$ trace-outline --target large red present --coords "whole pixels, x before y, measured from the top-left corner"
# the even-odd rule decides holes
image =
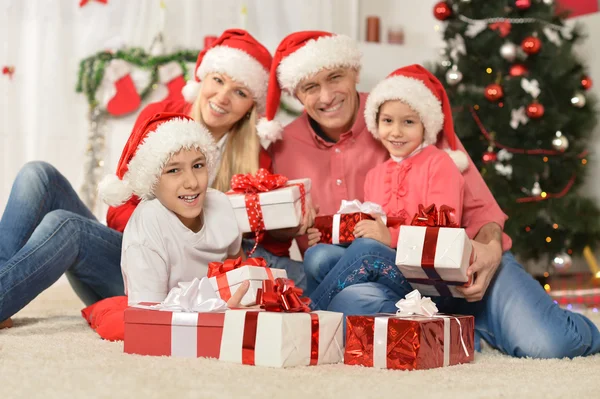
[[[207,276],[213,288],[219,297],[227,302],[237,290],[243,281],[248,280],[250,285],[248,290],[240,302],[241,306],[251,306],[256,304],[257,292],[262,286],[264,280],[269,280],[273,281],[278,278],[287,278],[287,272],[283,269],[270,269],[263,258],[249,258],[244,261],[240,258],[236,259],[229,259],[224,262],[211,262],[208,266],[209,270]]]
[[[234,175],[231,182],[232,190],[227,193],[240,229],[241,233],[296,227],[300,225],[307,206],[310,202],[311,180],[307,179],[288,180],[285,176],[270,173],[264,169],[260,169],[255,175],[249,174]]]
[[[360,365],[369,367],[406,370],[429,369],[471,362],[474,357],[474,316],[439,315],[434,304],[430,302],[434,310],[427,316],[402,311],[399,315],[387,314],[368,316],[348,316],[346,320],[346,343],[344,363],[348,365]],[[421,299],[417,291],[406,296],[417,294],[419,302]]]
[[[473,249],[471,242],[464,229],[460,228],[454,220],[453,209],[445,206],[440,207],[439,213],[434,204],[426,208],[421,205],[410,226],[401,226],[398,242],[395,262],[399,269],[414,289],[420,290],[422,295],[464,297],[456,288],[460,286],[468,286],[471,282],[467,274],[467,270],[472,260]]]

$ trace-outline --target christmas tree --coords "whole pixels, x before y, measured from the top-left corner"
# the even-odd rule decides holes
[[[557,15],[554,0],[446,0],[436,4],[433,11],[436,18],[446,22],[444,36],[447,46],[441,64],[435,66],[436,75],[445,83],[453,109],[456,132],[490,188],[500,206],[509,217],[504,230],[513,238],[513,251],[523,259],[550,259],[558,269],[562,262],[570,262],[570,254],[580,254],[587,245],[593,247],[600,236],[600,213],[594,200],[582,196],[578,190],[583,184],[590,155],[587,150],[590,137],[597,122],[594,98],[587,91],[592,83],[583,64],[574,51],[574,46],[584,38],[579,26],[569,27],[565,25],[565,14]]]

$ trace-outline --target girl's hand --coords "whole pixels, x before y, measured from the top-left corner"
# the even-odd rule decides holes
[[[376,240],[387,246],[391,246],[391,235],[386,225],[382,222],[381,216],[377,215],[373,215],[375,218],[375,220],[363,220],[359,221],[355,227],[354,232],[354,236],[357,238],[368,238]]]
[[[321,233],[318,229],[314,228],[310,228],[307,230],[308,242],[308,246],[311,247],[318,243],[320,241],[321,237]]]

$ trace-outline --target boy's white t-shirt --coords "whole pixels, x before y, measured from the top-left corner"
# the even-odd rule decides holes
[[[195,233],[185,227],[175,214],[166,208],[156,199],[141,202],[134,211],[124,231],[123,237],[121,266],[129,304],[141,302],[160,302],[165,299],[169,291],[179,283],[192,281],[196,277],[201,278],[207,275],[208,263],[215,261],[221,262],[238,254],[241,247],[242,237],[229,200],[222,192],[209,188],[205,197],[203,211],[204,222],[201,230]]]

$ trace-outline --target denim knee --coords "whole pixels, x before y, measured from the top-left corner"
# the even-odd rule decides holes
[[[66,224],[72,227],[78,220],[78,215],[66,210],[58,209],[59,210],[54,210],[46,214],[37,229],[45,232],[52,233],[56,232],[60,227]],[[73,234],[77,233],[77,229],[73,229]]]
[[[51,176],[58,173],[55,167],[46,162],[42,161],[30,161],[23,166],[19,172],[17,178],[22,179],[29,183],[32,183],[38,181],[48,182]]]
[[[332,250],[332,245],[326,244],[318,244],[309,248],[308,248],[304,255],[304,268],[306,275],[312,278],[317,278],[320,273],[321,267],[331,263],[334,264],[339,260],[339,256],[335,255]]]

